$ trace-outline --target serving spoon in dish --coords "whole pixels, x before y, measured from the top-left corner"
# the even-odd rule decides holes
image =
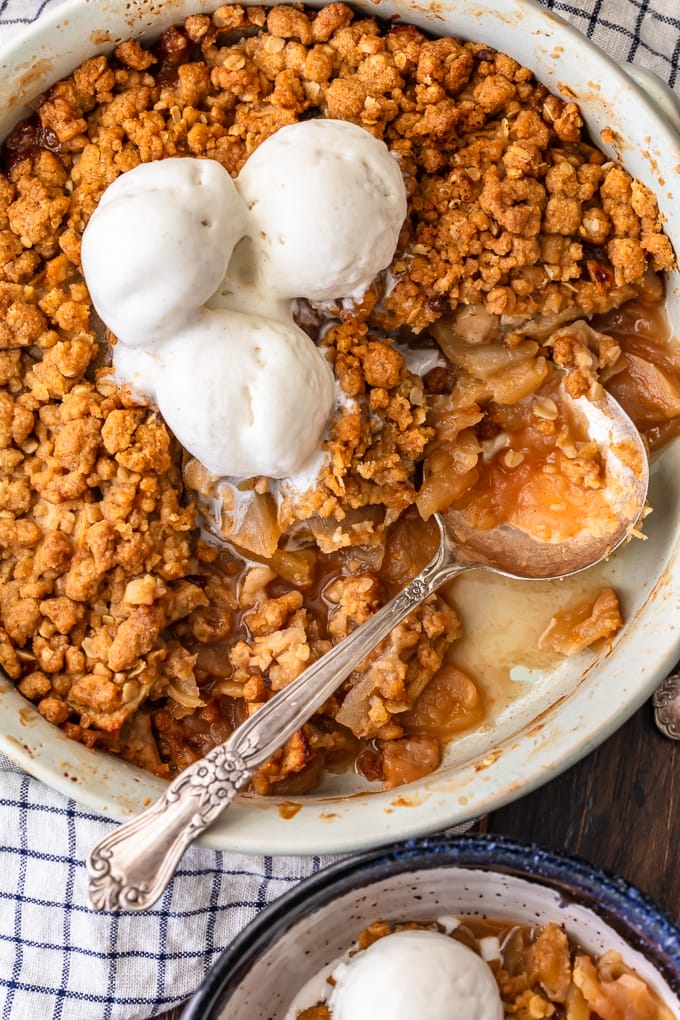
[[[92,851],[87,861],[90,903],[95,909],[143,911],[156,901],[170,881],[186,847],[210,825],[254,774],[328,699],[358,664],[421,602],[459,574],[474,568],[524,580],[557,580],[599,563],[630,537],[645,508],[649,477],[646,448],[635,426],[615,400],[606,394],[596,401],[561,394],[561,399],[588,437],[596,443],[604,464],[605,492],[611,510],[612,526],[602,535],[584,531],[566,541],[544,542],[506,523],[485,531],[471,527],[462,511],[450,511],[435,515],[441,541],[434,557],[414,579],[371,618],[313,664],[234,730],[230,737],[176,777],[155,803],[105,837]]]

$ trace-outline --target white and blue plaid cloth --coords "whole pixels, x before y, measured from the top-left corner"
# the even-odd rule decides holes
[[[130,1020],[158,1015],[188,996],[235,934],[272,900],[326,863],[320,857],[300,858],[245,857],[191,847],[175,879],[157,905],[144,914],[95,914],[88,909],[84,857],[113,824],[49,790],[0,755],[0,1020]],[[680,0],[543,0],[617,59],[634,61],[655,72],[680,94]],[[0,65],[3,45],[13,34],[62,0],[0,0]]]
[[[87,884],[83,859],[114,823],[56,794],[12,765],[0,754],[0,1015],[3,1020],[116,1020],[151,1017],[182,1001],[195,989],[219,954],[258,911],[330,859],[317,857],[301,858],[230,855],[193,846],[187,853],[175,879],[160,900],[145,913],[94,913],[87,907]]]

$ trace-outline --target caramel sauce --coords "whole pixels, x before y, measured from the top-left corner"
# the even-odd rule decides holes
[[[302,806],[301,804],[290,801],[283,801],[278,807],[279,814],[283,819],[288,820],[294,817],[300,810]]]
[[[57,154],[61,153],[61,144],[55,132],[51,128],[43,127],[36,112],[29,117],[17,123],[3,143],[0,152],[0,162],[5,173],[10,175],[15,167],[25,159],[34,159],[40,155],[41,150],[47,150]]]
[[[155,48],[155,52],[159,65],[155,72],[156,81],[161,85],[172,84],[178,79],[178,67],[190,60],[194,46],[180,26],[170,25],[162,34]]]
[[[592,321],[593,328],[616,338],[622,350],[622,356],[613,368],[611,375],[602,379],[607,389],[619,401],[638,427],[646,436],[652,450],[658,449],[680,432],[680,345],[671,333],[664,305],[644,295]]]

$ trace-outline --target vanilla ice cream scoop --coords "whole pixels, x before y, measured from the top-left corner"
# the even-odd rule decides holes
[[[279,479],[299,471],[319,449],[335,399],[333,375],[327,361],[308,336],[291,321],[287,323],[224,309],[201,308],[181,334],[167,341],[157,355],[162,363],[156,377],[156,398],[163,417],[184,447],[215,475],[245,477],[261,475]]]
[[[82,236],[82,269],[96,311],[110,330],[130,347],[146,347],[163,339],[180,328],[219,287],[237,242],[245,234],[247,210],[228,172],[215,159],[169,158],[140,165],[115,180],[104,193]]]
[[[333,973],[335,984],[328,1003],[333,1020],[460,1020],[503,1020],[504,1011],[497,984],[489,967],[474,951],[449,936],[426,930],[408,930],[385,936],[337,967]]]
[[[319,461],[325,430],[336,400],[334,373],[322,353],[292,319],[292,298],[322,300],[357,295],[391,262],[406,212],[406,194],[399,166],[384,144],[360,127],[341,121],[318,119],[284,127],[263,143],[247,161],[236,184],[217,161],[179,157],[143,164],[121,176],[107,188],[82,237],[82,266],[95,309],[118,340],[113,355],[115,378],[154,401],[181,444],[214,475],[247,478],[262,475],[275,479],[306,476]]]
[[[346,121],[317,118],[283,127],[263,142],[247,160],[236,182],[249,210],[248,232],[259,251],[261,277],[270,293],[278,297],[321,300],[360,295],[366,290],[378,272],[390,265],[407,209],[406,193],[399,165],[385,145],[366,130]]]

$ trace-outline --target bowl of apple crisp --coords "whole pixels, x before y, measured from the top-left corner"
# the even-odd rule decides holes
[[[491,836],[418,840],[361,854],[323,869],[264,910],[221,956],[188,1006],[188,1018],[241,1020],[361,1020],[375,1015],[411,1020],[445,1020],[454,1015],[500,1020],[505,1017],[601,1020],[671,1020],[678,1015],[680,928],[640,891],[578,859],[564,857],[534,846]]]
[[[252,5],[114,3],[93,5],[70,0],[27,32],[5,55],[1,99],[0,454],[0,703],[3,750],[47,783],[120,820],[135,813],[309,665],[369,618],[427,562],[436,543],[433,513],[454,506],[482,530],[510,523],[550,541],[576,536],[598,506],[604,473],[602,449],[571,432],[554,389],[558,377],[570,395],[595,397],[603,386],[618,399],[646,438],[652,462],[650,511],[631,542],[599,567],[558,583],[520,583],[471,571],[412,613],[254,778],[229,817],[205,837],[215,847],[284,853],[346,850],[448,827],[522,794],[585,754],[634,712],[677,658],[680,385],[677,185],[680,145],[671,100],[659,105],[622,69],[561,21],[532,3]]]

